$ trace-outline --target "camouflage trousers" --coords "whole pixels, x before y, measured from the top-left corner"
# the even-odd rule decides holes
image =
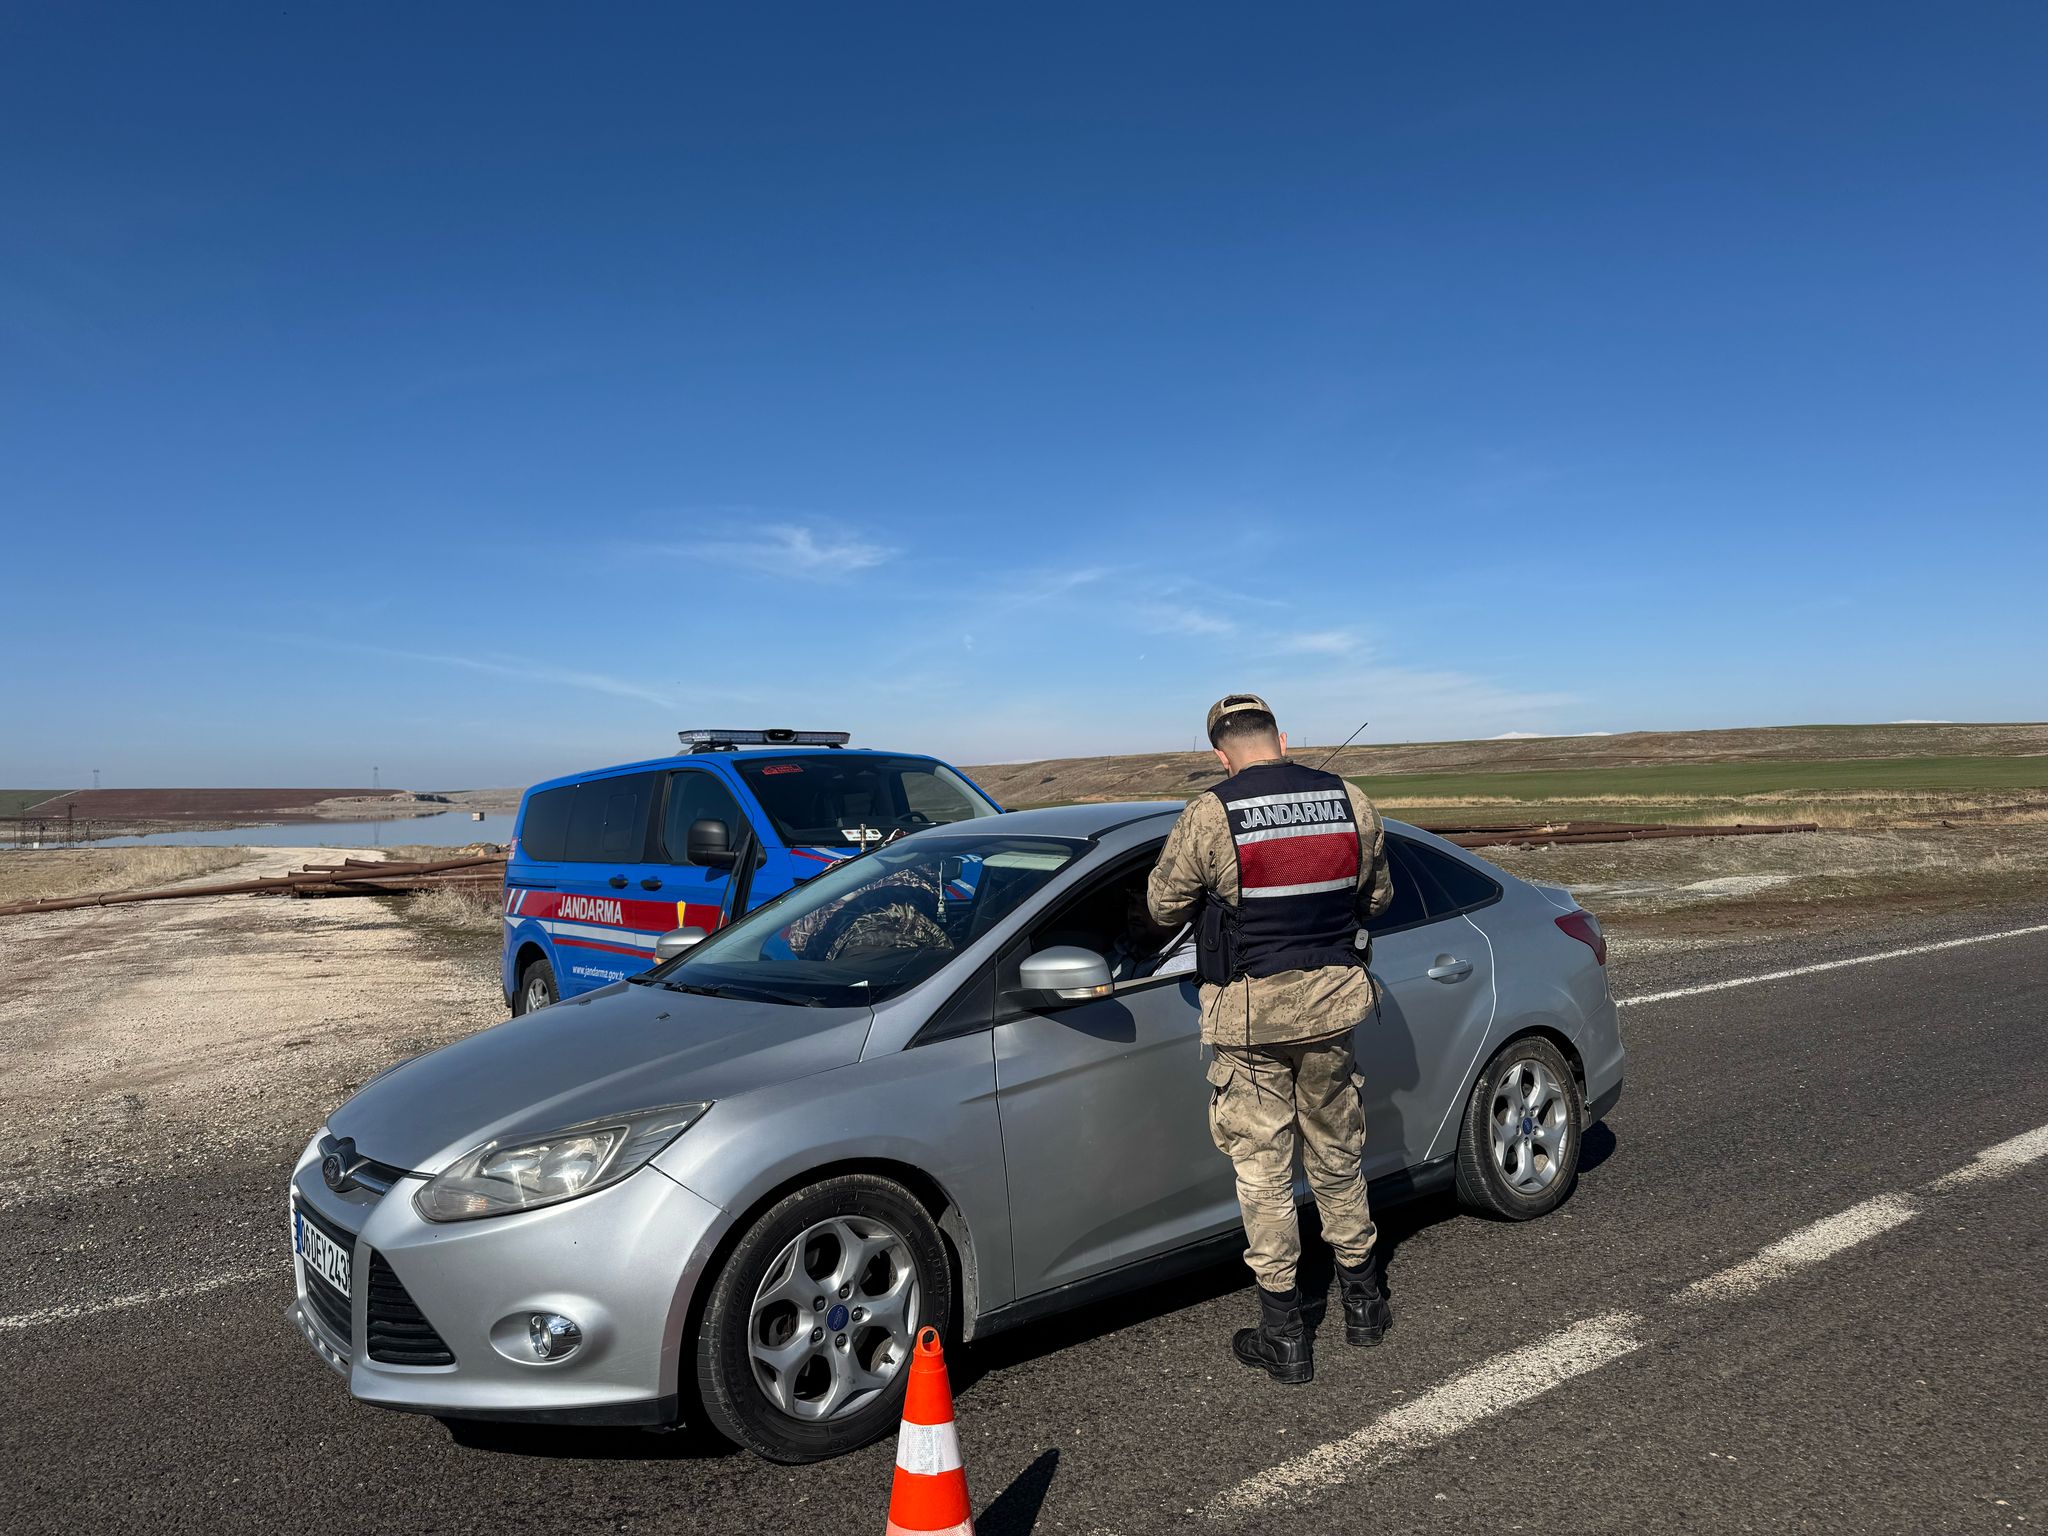
[[[1234,1163],[1238,1196],[1248,1237],[1245,1259],[1263,1289],[1281,1294],[1293,1288],[1302,1245],[1292,1177],[1297,1150],[1322,1220],[1323,1233],[1341,1264],[1353,1268],[1369,1258],[1376,1238],[1362,1173],[1365,1121],[1350,1032],[1324,1039],[1253,1047],[1250,1051],[1218,1047],[1207,1077],[1212,1089],[1209,1117],[1213,1141]]]

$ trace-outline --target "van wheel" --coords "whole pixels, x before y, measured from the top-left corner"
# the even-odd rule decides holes
[[[1535,1034],[1508,1043],[1482,1071],[1464,1116],[1456,1157],[1456,1185],[1459,1198],[1468,1209],[1508,1220],[1525,1220],[1545,1215],[1562,1203],[1576,1183],[1585,1113],[1575,1076],[1554,1044]]]
[[[544,958],[536,958],[522,970],[513,1001],[514,1016],[529,1014],[556,1002],[559,996],[555,974],[550,962]]]
[[[947,1328],[952,1308],[951,1272],[941,1234],[920,1202],[902,1186],[878,1176],[852,1173],[792,1193],[760,1216],[739,1241],[713,1283],[697,1332],[696,1373],[701,1403],[716,1428],[740,1445],[778,1463],[809,1463],[855,1450],[898,1427],[915,1338],[924,1324]]]

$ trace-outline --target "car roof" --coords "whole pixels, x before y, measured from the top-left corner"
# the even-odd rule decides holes
[[[678,752],[655,758],[586,769],[537,782],[528,789],[527,793],[632,771],[657,770],[721,761],[731,762],[813,755],[841,758],[881,757],[944,762],[928,753],[894,751],[889,749],[782,745],[698,753]]]
[[[1031,835],[1099,839],[1116,830],[1156,820],[1157,828],[1145,827],[1133,832],[1134,839],[1152,831],[1161,836],[1184,808],[1182,801],[1156,801],[1152,802],[1098,802],[1005,812],[999,816],[949,824],[945,829],[955,833]]]

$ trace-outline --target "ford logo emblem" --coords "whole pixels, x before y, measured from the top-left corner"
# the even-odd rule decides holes
[[[329,1189],[337,1192],[343,1192],[352,1187],[354,1182],[354,1144],[352,1139],[344,1138],[323,1158],[320,1166],[323,1180]]]

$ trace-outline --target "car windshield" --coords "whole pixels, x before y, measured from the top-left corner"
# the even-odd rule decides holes
[[[785,845],[865,846],[897,834],[994,814],[999,810],[955,771],[932,759],[829,752],[742,760],[735,765]]]
[[[850,1006],[882,1001],[923,981],[1045,885],[1089,845],[1066,838],[921,835],[843,862],[716,933],[688,953],[648,974],[647,979],[679,990],[806,1006]]]

